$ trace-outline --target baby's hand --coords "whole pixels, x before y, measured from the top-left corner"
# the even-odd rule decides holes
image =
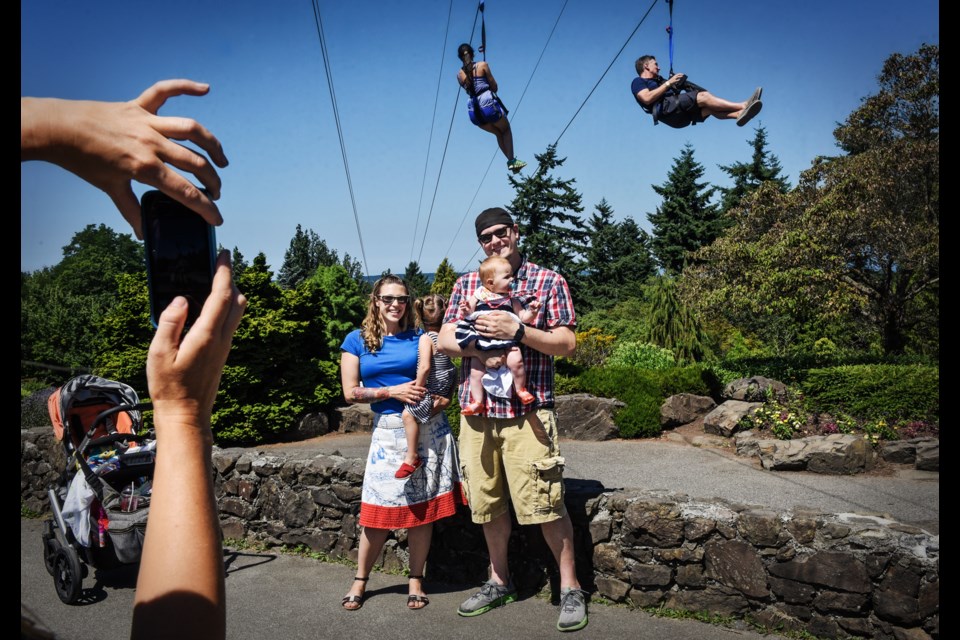
[[[535,299],[529,302],[527,306],[529,310],[534,312],[538,312],[542,306],[539,300]]]

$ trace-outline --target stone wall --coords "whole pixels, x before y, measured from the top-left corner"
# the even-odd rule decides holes
[[[939,637],[939,538],[915,528],[874,517],[797,512],[783,513],[717,501],[697,502],[680,495],[635,490],[607,492],[596,482],[567,480],[567,504],[575,526],[578,574],[586,589],[611,601],[751,618],[771,628],[797,629],[822,637],[860,637],[904,640]],[[358,510],[364,461],[332,455],[268,454],[246,449],[215,450],[215,479],[224,536],[274,545],[301,546],[338,558],[356,559]],[[486,558],[482,534],[465,509],[437,524],[427,569],[434,580],[478,583],[486,578]],[[519,589],[528,593],[559,586],[551,555],[537,527],[515,527],[510,543],[511,570]],[[64,465],[52,457],[59,445],[37,430],[21,432],[21,503],[35,511],[45,510],[45,486]],[[384,570],[402,570],[407,559],[405,531],[390,536],[381,559]]]

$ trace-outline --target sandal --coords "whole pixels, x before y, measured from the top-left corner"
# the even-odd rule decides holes
[[[469,416],[478,415],[482,415],[486,413],[485,407],[485,403],[481,401],[477,401],[469,404],[461,408],[461,414]]]
[[[340,605],[346,610],[351,611],[355,611],[362,608],[365,594],[363,593],[357,595],[348,595],[343,598]],[[359,581],[366,583],[369,579],[369,577],[355,577],[353,581]],[[347,604],[356,604],[356,606],[348,607]]]
[[[412,610],[417,610],[422,609],[429,604],[429,599],[426,595],[416,594],[408,594],[407,607]],[[407,577],[410,579],[417,579],[422,581],[423,577],[422,575],[412,575]]]
[[[404,462],[395,474],[395,478],[400,479],[406,478],[412,475],[416,470],[422,466],[422,460],[418,459],[413,465]]]

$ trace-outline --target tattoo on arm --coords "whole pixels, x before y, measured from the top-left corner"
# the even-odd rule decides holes
[[[371,402],[388,399],[390,398],[389,387],[370,388],[358,386],[352,389],[351,396],[355,402]]]

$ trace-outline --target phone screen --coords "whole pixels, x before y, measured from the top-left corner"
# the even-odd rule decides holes
[[[143,233],[146,253],[151,322],[156,326],[158,317],[176,296],[184,296],[188,302],[188,326],[196,320],[211,289],[216,257],[214,228],[203,220],[198,214],[159,191],[149,191],[142,197]]]

